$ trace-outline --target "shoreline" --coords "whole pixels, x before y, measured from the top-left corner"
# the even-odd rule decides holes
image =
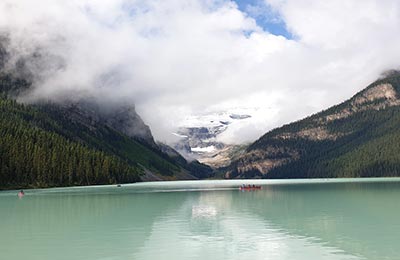
[[[166,186],[172,190],[187,190],[191,188],[194,190],[200,190],[203,188],[208,186],[208,190],[224,188],[237,188],[242,184],[254,184],[267,186],[271,185],[320,184],[360,183],[393,182],[400,182],[400,177],[361,177],[357,178],[320,178],[286,179],[222,179],[200,180],[185,180],[163,181],[150,181],[120,184],[91,185],[81,186],[50,187],[40,188],[20,188],[0,189],[0,194],[5,193],[17,192],[22,189],[25,191],[32,191],[36,192],[45,191],[55,192],[60,191],[73,192],[82,191],[94,188],[101,189],[115,189],[128,188],[132,189],[137,188],[144,188],[148,187],[153,188]],[[213,184],[210,187],[209,184]]]

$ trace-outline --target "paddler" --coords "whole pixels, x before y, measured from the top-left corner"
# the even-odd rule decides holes
[[[21,189],[18,193],[18,197],[21,198],[25,195],[24,191],[22,190]]]

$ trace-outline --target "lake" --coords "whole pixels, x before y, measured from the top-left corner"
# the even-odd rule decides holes
[[[250,180],[161,182],[106,186],[27,190],[23,198],[17,198],[17,191],[0,191],[0,259],[20,260],[45,259],[113,259],[245,259],[349,259],[400,259],[400,182],[399,178],[374,179],[297,180]],[[263,190],[241,191],[237,188],[242,183],[261,184]]]

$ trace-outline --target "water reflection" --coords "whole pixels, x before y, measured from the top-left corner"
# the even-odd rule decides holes
[[[225,185],[224,190],[187,192],[154,192],[161,189],[168,191],[168,187],[158,184],[149,188],[150,193],[138,193],[138,189],[108,187],[102,188],[73,190],[28,192],[23,199],[0,192],[0,248],[2,259],[191,259],[237,259],[241,258],[266,259],[396,259],[400,253],[396,242],[400,237],[400,225],[398,221],[400,210],[398,198],[400,191],[400,182],[376,183],[327,183],[323,184],[294,183],[264,186],[262,191],[242,192]],[[206,182],[198,187],[209,189],[215,182]],[[142,185],[139,190],[146,191],[146,187]]]
[[[246,204],[236,202],[242,202],[240,192],[200,192],[191,196],[178,208],[164,216],[156,219],[153,225],[152,231],[144,246],[135,255],[135,259],[154,259],[165,253],[168,259],[241,259],[245,258],[260,259],[297,259],[358,259],[357,257],[347,254],[336,248],[327,246],[316,239],[291,234],[271,223],[264,217],[254,213]],[[177,246],[180,250],[168,250]],[[252,197],[260,194],[247,194]],[[188,221],[187,217],[191,212],[191,217]]]
[[[217,210],[214,206],[202,205],[198,205],[196,206],[192,206],[192,218],[212,218],[216,216],[217,214]]]
[[[347,184],[310,185],[292,185],[276,187],[269,187],[269,192],[274,195],[268,199],[256,199],[249,196],[243,199],[255,214],[262,216],[292,234],[296,234],[318,238],[326,244],[343,250],[350,253],[370,259],[396,259],[400,252],[393,243],[400,238],[400,226],[397,221],[400,211],[398,199],[400,184],[396,183],[349,183]],[[252,195],[263,197],[262,193]]]
[[[182,203],[183,197],[178,197],[171,193],[161,197],[154,194],[140,194],[136,196],[126,195],[66,195],[28,196],[19,201],[4,198],[0,199],[0,219],[6,220],[0,224],[0,252],[6,252],[6,259],[100,259],[104,257],[119,257],[116,259],[128,259],[137,249],[143,245],[144,239],[151,231],[153,221],[156,217],[164,215],[164,211],[170,208],[175,208]]]

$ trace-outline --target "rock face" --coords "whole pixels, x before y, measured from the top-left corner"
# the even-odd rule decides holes
[[[211,152],[216,149],[220,149],[224,147],[222,143],[217,141],[217,136],[222,133],[226,130],[226,126],[222,125],[218,125],[217,126],[213,126],[183,127],[180,128],[177,133],[180,139],[174,146],[181,151],[188,153],[192,153],[193,156],[196,157],[195,155],[207,152]]]
[[[189,160],[197,160],[200,162],[215,168],[228,165],[230,162],[225,161],[225,158],[217,155],[219,155],[228,149],[229,146],[221,142],[217,141],[218,135],[222,133],[226,130],[227,126],[222,123],[215,126],[211,126],[203,127],[204,126],[194,127],[180,128],[177,134],[180,136],[180,140],[174,144],[174,148],[182,154],[186,158]]]
[[[199,161],[204,164],[208,165],[215,169],[222,168],[226,167],[231,164],[231,162],[240,156],[245,151],[246,145],[224,145],[224,147],[220,149],[210,153],[204,154]]]
[[[392,85],[388,83],[383,83],[370,88],[365,90],[352,98],[350,102],[347,107],[333,114],[328,115],[323,118],[318,118],[316,122],[327,122],[342,119],[350,116],[355,113],[371,109],[378,110],[383,109],[387,107],[400,105],[400,101],[397,95],[396,91]]]
[[[290,150],[284,147],[276,147],[270,146],[262,150],[258,149],[249,151],[241,156],[235,161],[236,165],[235,164],[236,170],[234,175],[232,171],[228,171],[225,175],[226,178],[241,177],[255,177],[251,174],[254,172],[258,172],[262,174],[266,174],[272,169],[276,167],[280,166],[293,160],[296,160],[299,156],[298,152],[294,150]],[[250,173],[250,175],[247,174]]]
[[[6,39],[4,37],[0,36],[0,70],[2,70],[3,69],[7,59],[6,60],[7,54],[4,44],[5,45],[6,43]]]
[[[155,148],[158,147],[154,140],[149,127],[145,124],[139,115],[137,114],[133,105],[111,106],[105,108],[100,106],[95,100],[87,99],[83,99],[78,101],[65,101],[60,105],[67,111],[66,115],[70,118],[83,124],[89,127],[98,123],[104,124],[117,131],[137,140],[139,140]]]
[[[138,139],[143,141],[155,148],[158,147],[155,142],[149,127],[145,124],[141,118],[136,112],[134,106],[126,106],[111,110],[109,113],[103,114],[102,120],[104,120],[104,123],[116,130],[121,132],[130,137]]]
[[[224,177],[231,178],[256,177],[266,177],[271,170],[278,168],[284,165],[298,160],[307,154],[312,148],[322,144],[334,143],[353,134],[360,130],[357,125],[360,120],[354,120],[354,127],[350,128],[346,128],[342,127],[344,121],[349,122],[362,113],[368,113],[368,111],[379,111],[394,107],[400,106],[400,99],[396,87],[392,85],[391,77],[395,77],[399,78],[400,73],[393,73],[388,77],[377,81],[345,102],[307,118],[271,131],[266,134],[254,143],[228,167]],[[364,119],[363,122],[369,119]]]
[[[302,138],[311,140],[315,141],[322,140],[335,140],[342,135],[338,134],[333,134],[328,131],[325,126],[317,126],[319,127],[314,127],[303,129],[297,132],[287,132],[274,136],[275,139],[281,139],[288,140],[298,138]]]

